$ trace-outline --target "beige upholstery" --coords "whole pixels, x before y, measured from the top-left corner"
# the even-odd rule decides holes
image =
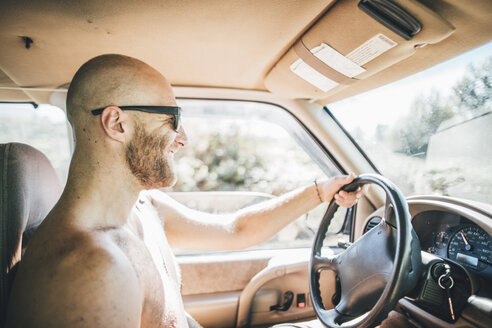
[[[306,49],[312,49],[324,42],[345,56],[365,42],[381,33],[398,44],[395,47],[363,65],[366,71],[358,75],[348,83],[338,81],[330,75],[322,74],[341,84],[328,92],[322,91],[293,73],[289,68],[299,57],[299,52],[294,48],[290,49],[265,78],[265,85],[270,91],[286,97],[307,98],[324,98],[337,93],[349,84],[365,79],[411,56],[416,52],[418,45],[438,43],[450,36],[454,31],[454,27],[448,22],[427,7],[415,0],[399,1],[402,6],[422,23],[422,31],[409,41],[391,31],[358,8],[354,2],[349,0],[340,0],[306,33],[302,36],[301,40]],[[322,73],[318,68],[313,67]]]
[[[413,74],[490,41],[492,28],[492,0],[459,1],[453,0],[395,0],[423,23],[423,30],[410,41],[402,39],[358,9],[356,0],[227,1],[217,0],[204,1],[198,0],[181,1],[147,0],[144,4],[132,0],[106,1],[89,0],[69,2],[56,0],[34,1],[0,1],[0,100],[5,101],[32,101],[45,104],[50,98],[50,88],[62,88],[61,92],[66,92],[65,84],[69,82],[78,67],[89,58],[105,53],[119,53],[139,58],[162,72],[173,85],[185,87],[206,87],[269,91],[292,98],[312,97],[325,104],[352,96]],[[358,81],[348,86],[341,86],[326,93],[318,91],[292,73],[288,67],[297,57],[291,48],[301,38],[308,48],[319,45],[320,40],[326,42],[345,55],[377,33],[383,33],[400,44],[366,65],[367,72],[357,77]],[[28,50],[21,36],[28,36],[34,41]],[[414,50],[413,45],[429,42],[427,47]]]
[[[330,2],[325,0],[310,0],[308,5],[305,0],[277,1],[264,1],[238,0],[234,1],[212,0],[207,1],[197,0],[181,1],[149,0],[144,3],[132,0],[106,1],[93,0],[65,2],[55,1],[22,1],[0,2],[0,99],[7,101],[33,100],[38,103],[47,103],[50,92],[34,91],[2,90],[2,86],[23,86],[56,87],[69,82],[80,65],[92,57],[105,53],[117,53],[131,56],[142,60],[163,73],[173,85],[229,87],[255,89],[263,89],[263,76],[290,46],[298,34],[307,29]],[[19,36],[30,36],[34,42],[28,51]]]
[[[0,325],[4,322],[9,294],[17,266],[21,258],[24,249],[33,233],[55,204],[61,193],[61,185],[54,169],[48,159],[39,151],[28,145],[15,143],[0,144],[0,248],[1,254],[0,258],[1,266],[0,280],[1,286],[0,301]]]

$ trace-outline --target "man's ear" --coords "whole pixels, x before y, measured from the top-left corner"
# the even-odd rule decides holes
[[[101,121],[103,128],[105,132],[111,139],[124,143],[126,138],[126,125],[128,117],[119,107],[112,105],[105,108],[101,114]]]

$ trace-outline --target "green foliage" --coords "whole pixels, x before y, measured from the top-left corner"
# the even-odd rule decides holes
[[[190,142],[188,146],[183,148],[176,156],[175,166],[178,173],[178,179],[173,191],[248,191],[263,192],[275,195],[279,195],[302,185],[312,182],[316,176],[320,178],[324,176],[319,168],[285,131],[281,133],[269,133],[274,127],[273,123],[252,123],[246,118],[240,122],[229,119],[220,120],[201,117],[190,119],[185,123]]]
[[[246,150],[255,148],[255,140],[234,135],[230,136],[215,132],[201,139],[197,147],[193,149],[190,147],[183,150],[178,163],[187,167],[186,172],[178,180],[176,187],[180,190],[185,191],[196,191],[200,190],[217,191],[237,190],[238,187],[246,185],[250,186],[259,182],[260,178],[265,175],[265,162],[259,157],[252,155],[245,155],[241,154],[241,148],[246,154],[251,153]]]

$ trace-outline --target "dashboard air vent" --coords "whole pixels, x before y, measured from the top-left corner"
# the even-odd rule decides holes
[[[376,217],[372,217],[368,222],[364,230],[364,234],[373,228],[381,222],[382,218],[378,216],[374,216]]]

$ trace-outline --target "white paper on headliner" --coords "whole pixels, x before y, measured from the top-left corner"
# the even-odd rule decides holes
[[[365,72],[365,69],[356,64],[323,42],[321,45],[310,50],[316,57],[335,70],[344,75],[351,78]],[[299,59],[291,65],[290,68],[293,72],[308,82],[325,92],[337,86],[338,83],[326,77],[307,64],[301,59]]]
[[[387,51],[397,45],[397,43],[384,35],[380,33],[375,36],[367,41],[363,44],[349,53],[346,57],[355,63],[359,65],[363,65]]]

